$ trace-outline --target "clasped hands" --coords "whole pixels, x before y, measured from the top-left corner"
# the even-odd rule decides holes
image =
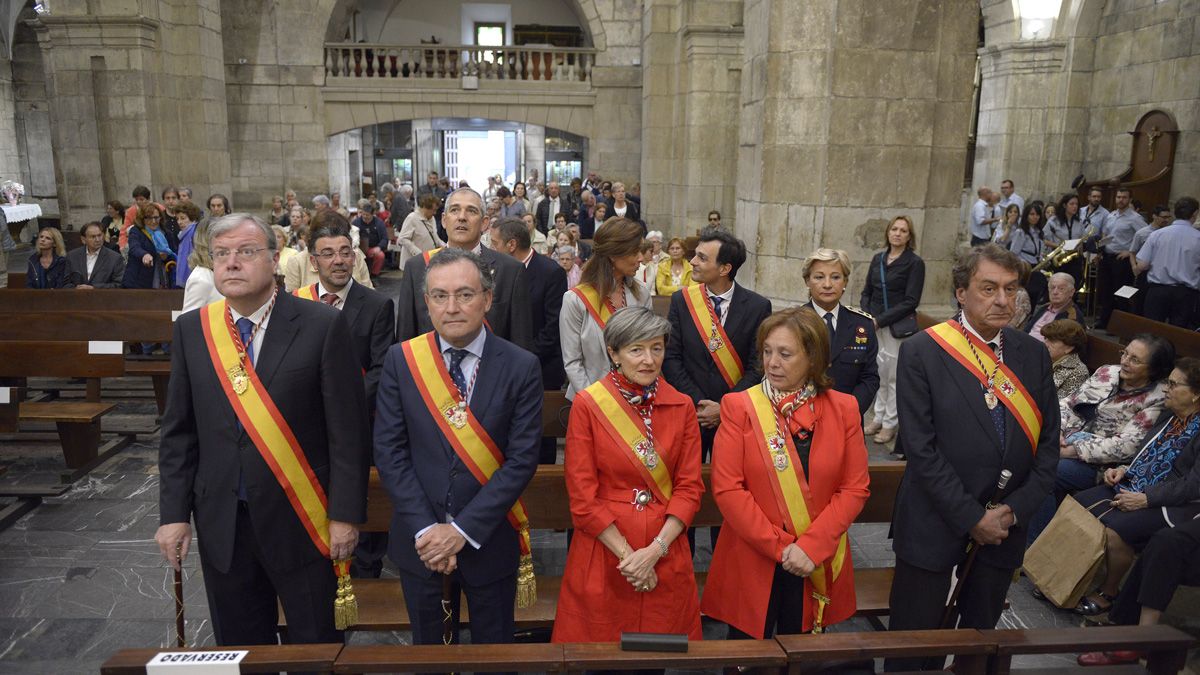
[[[720,406],[719,402],[703,399],[697,402],[696,410],[698,422],[702,428],[710,429],[715,428],[720,424]]]
[[[656,564],[662,557],[661,550],[655,542],[650,545],[628,554],[618,563],[617,567],[625,579],[638,591],[646,592],[654,590],[658,581],[654,568]]]
[[[1110,504],[1122,511],[1133,511],[1148,507],[1148,498],[1144,492],[1137,492],[1119,487],[1118,486],[1127,473],[1127,467],[1122,466],[1106,470],[1104,474],[1104,482],[1111,487],[1116,487],[1118,492]]]
[[[457,553],[466,545],[466,538],[452,525],[443,523],[432,526],[416,540],[415,547],[420,559],[428,569],[436,573],[449,574],[457,568]]]
[[[781,563],[785,571],[791,574],[802,577],[807,577],[812,574],[816,568],[816,564],[807,554],[803,549],[793,542],[785,547],[781,556]]]
[[[1010,506],[1005,503],[986,510],[984,515],[979,522],[970,529],[970,537],[979,544],[986,545],[997,545],[1007,538],[1010,529],[1015,523],[1015,516]]]

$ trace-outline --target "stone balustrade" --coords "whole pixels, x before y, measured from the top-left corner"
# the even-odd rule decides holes
[[[597,50],[585,48],[534,47],[524,46],[485,47],[469,45],[400,45],[353,43],[326,43],[324,53],[324,68],[328,80],[392,79],[397,80],[431,79],[438,80],[455,80],[466,77],[477,77],[480,82],[492,80],[512,80],[583,83],[590,83]]]

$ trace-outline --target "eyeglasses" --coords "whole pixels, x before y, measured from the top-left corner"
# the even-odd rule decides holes
[[[1171,390],[1177,387],[1189,387],[1188,383],[1184,382],[1179,382],[1172,380],[1168,379],[1166,383],[1166,389]]]
[[[1122,350],[1119,355],[1121,361],[1127,361],[1133,365],[1141,365],[1146,362],[1141,358],[1133,355],[1126,350]]]
[[[721,219],[717,217],[709,217],[708,220],[710,222],[717,222]]]
[[[428,292],[425,294],[427,299],[436,306],[444,306],[452,295],[458,305],[467,305],[472,303],[478,297],[483,294],[481,292],[466,290],[462,290],[452,294],[441,291]]]
[[[242,247],[236,250],[223,249],[219,249],[212,251],[212,257],[215,261],[220,262],[228,259],[230,255],[236,253],[238,261],[247,262],[253,260],[259,253],[269,249],[263,248]]]
[[[336,257],[342,259],[350,259],[354,258],[354,251],[350,248],[344,248],[337,251],[328,250],[312,254],[315,257],[327,262]]]

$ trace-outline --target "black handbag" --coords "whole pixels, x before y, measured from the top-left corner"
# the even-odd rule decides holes
[[[919,328],[915,311],[910,314],[889,325],[888,328],[893,337],[899,339],[908,337],[918,332]],[[888,312],[889,307],[887,292],[885,264],[886,251],[879,254],[879,265],[883,295],[884,312]]]

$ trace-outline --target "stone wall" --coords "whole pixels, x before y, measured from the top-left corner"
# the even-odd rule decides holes
[[[21,159],[18,150],[16,110],[12,72],[12,63],[7,59],[0,58],[0,180],[22,180]]]
[[[798,274],[801,260],[819,245],[847,250],[855,264],[847,300],[854,305],[871,255],[883,246],[886,221],[897,214],[908,214],[916,224],[919,254],[927,261],[926,302],[937,303],[949,287],[949,274],[958,234],[961,176],[965,164],[978,8],[977,2],[910,0],[883,5],[865,0],[794,2],[787,0],[746,0],[737,184],[737,232],[756,253],[748,264],[744,281],[772,299],[789,304],[808,298]]]

